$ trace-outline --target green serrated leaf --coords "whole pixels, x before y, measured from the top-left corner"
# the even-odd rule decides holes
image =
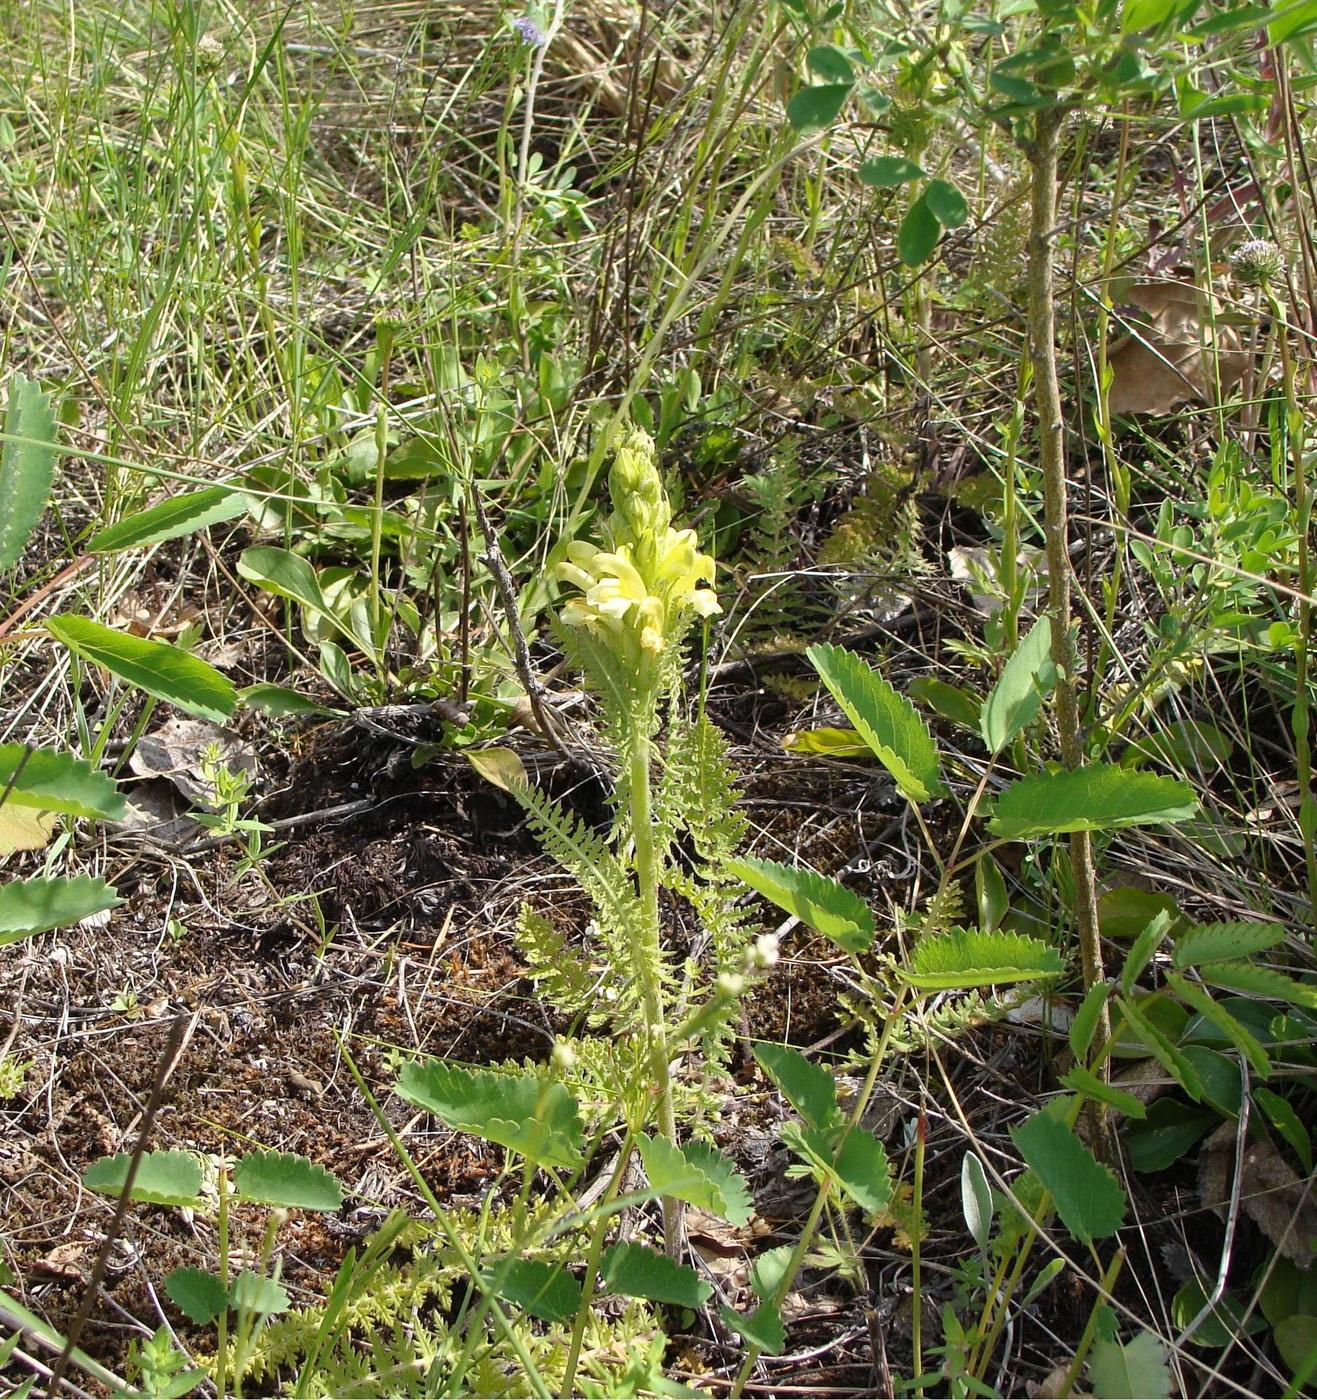
[[[121,820],[126,813],[126,802],[112,778],[85,761],[65,752],[43,749],[30,749],[20,744],[1,744],[0,749],[0,798],[5,803],[81,817]]]
[[[807,657],[845,713],[893,778],[906,799],[917,804],[943,794],[937,750],[929,730],[912,706],[857,655],[838,646],[817,644],[808,648]]]
[[[104,879],[80,876],[69,878],[52,878],[36,877],[22,881],[12,881],[0,887],[0,946],[51,929],[70,926],[84,919],[113,909],[122,903],[115,890]]]
[[[90,553],[109,553],[155,544],[192,533],[237,516],[246,508],[246,500],[238,491],[226,486],[216,486],[175,495],[146,509],[128,516],[96,534],[85,546]]]
[[[1138,936],[1125,958],[1121,974],[1121,988],[1127,996],[1133,995],[1135,983],[1166,936],[1171,924],[1171,914],[1163,909],[1153,917]]]
[[[1093,1344],[1088,1363],[1088,1371],[1094,1394],[1101,1400],[1164,1400],[1171,1395],[1171,1379],[1161,1344],[1152,1333],[1142,1332],[1126,1344],[1100,1337]]]
[[[763,1302],[751,1315],[741,1315],[725,1305],[720,1306],[720,1315],[724,1323],[752,1346],[767,1355],[779,1355],[785,1347],[785,1329],[777,1306]]]
[[[1194,1066],[1146,1013],[1142,1004],[1137,1003],[1131,998],[1120,996],[1116,1001],[1123,1019],[1155,1057],[1180,1085],[1196,1102],[1202,1100],[1204,1087]]]
[[[636,1139],[649,1183],[658,1194],[675,1198],[716,1215],[734,1225],[746,1225],[753,1212],[749,1193],[745,1182],[729,1161],[708,1144],[692,1142],[680,1147],[664,1139],[641,1134]]]
[[[1088,1243],[1115,1234],[1125,1216],[1126,1196],[1110,1169],[1099,1162],[1068,1126],[1048,1113],[1040,1111],[1010,1130],[1018,1151],[1051,1195],[1059,1216],[1074,1236]]]
[[[1285,940],[1284,927],[1275,923],[1222,922],[1191,926],[1176,939],[1171,962],[1176,969],[1184,969],[1207,963],[1239,959],[1273,948]]]
[[[131,1191],[131,1199],[145,1203],[179,1207],[199,1207],[202,1176],[200,1161],[194,1154],[175,1150],[146,1152],[141,1157]],[[83,1172],[83,1185],[88,1189],[111,1195],[122,1195],[131,1159],[130,1153],[100,1158]]]
[[[285,1313],[291,1306],[291,1300],[286,1290],[276,1281],[250,1270],[243,1270],[232,1282],[229,1292],[229,1304],[232,1309],[262,1316],[271,1316]]]
[[[298,1154],[270,1152],[247,1152],[235,1164],[233,1174],[234,1186],[239,1199],[280,1207],[330,1212],[336,1211],[342,1206],[343,1194],[341,1184],[333,1173]]]
[[[810,870],[761,859],[745,857],[728,860],[727,871],[801,921],[830,939],[846,951],[856,953],[865,951],[871,946],[875,933],[874,917],[865,900],[838,882]]]
[[[1051,657],[1051,626],[1049,616],[1043,615],[1017,646],[983,705],[980,716],[981,735],[990,752],[998,753],[1037,716],[1045,697],[1055,683],[1055,669]]]
[[[1255,1035],[1225,1007],[1215,1000],[1201,987],[1176,973],[1167,973],[1167,983],[1181,1000],[1193,1008],[1245,1056],[1256,1074],[1265,1079],[1270,1073],[1272,1066],[1266,1051]]]
[[[1174,779],[1100,762],[1080,769],[1036,773],[1011,783],[998,797],[989,829],[1002,838],[1015,840],[1080,831],[1110,831],[1140,825],[1188,820],[1199,810],[1189,786]]]
[[[1086,994],[1075,1015],[1069,1034],[1069,1042],[1071,1050],[1077,1060],[1082,1061],[1086,1058],[1104,1008],[1112,990],[1110,983],[1103,982],[1094,985]]]
[[[677,1263],[658,1251],[638,1244],[619,1242],[605,1251],[599,1271],[608,1292],[694,1309],[702,1305],[713,1292],[711,1285],[700,1279],[693,1269]]]
[[[228,1306],[228,1294],[222,1280],[212,1273],[194,1268],[186,1267],[173,1270],[164,1280],[165,1292],[191,1322],[200,1326],[212,1323]]]
[[[829,1071],[809,1060],[798,1051],[788,1046],[767,1043],[754,1046],[753,1054],[760,1066],[810,1127],[821,1129],[831,1128],[839,1122],[835,1078]]]
[[[793,1121],[783,1126],[780,1136],[784,1144],[810,1166],[817,1179],[829,1181],[863,1209],[875,1215],[883,1214],[890,1202],[892,1186],[890,1165],[884,1147],[872,1133],[854,1127],[845,1132],[844,1139],[836,1129],[829,1131],[806,1129]]]
[[[432,1059],[406,1065],[399,1076],[396,1090],[403,1098],[439,1116],[451,1129],[471,1133],[503,1146],[538,1164],[571,1168],[581,1165],[583,1128],[576,1100],[561,1083],[547,1081],[535,1074],[510,1075],[468,1070],[454,1064]]]
[[[1251,963],[1222,961],[1209,963],[1200,967],[1199,973],[1202,978],[1213,985],[1270,999],[1281,1000],[1311,1010],[1317,1009],[1317,986],[1297,981],[1271,969],[1259,967]]]
[[[25,544],[44,511],[50,493],[57,451],[54,415],[49,398],[35,382],[16,372],[11,379],[4,426],[5,440],[0,451],[0,572],[12,568],[21,558]]]
[[[1075,1065],[1063,1076],[1061,1082],[1075,1092],[1112,1107],[1125,1116],[1135,1119],[1144,1119],[1147,1111],[1143,1102],[1135,1096],[1105,1081],[1091,1070],[1081,1065]]]
[[[911,203],[898,229],[897,249],[901,262],[908,267],[919,267],[931,256],[941,235],[941,224],[930,208],[926,191]]]
[[[66,614],[46,620],[47,631],[75,654],[180,709],[216,724],[224,724],[237,704],[234,685],[214,667],[181,648],[166,642],[132,636],[82,617]]]
[[[922,938],[912,949],[908,964],[897,968],[897,975],[911,985],[924,990],[953,990],[1053,977],[1064,972],[1064,963],[1057,951],[1038,939],[1015,933],[961,928],[938,936]]]

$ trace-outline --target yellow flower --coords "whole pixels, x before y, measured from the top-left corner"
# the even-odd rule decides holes
[[[556,566],[556,578],[581,590],[584,596],[567,601],[561,613],[563,624],[597,629],[603,627],[615,636],[626,659],[633,662],[661,654],[689,612],[704,618],[722,611],[711,585],[716,567],[711,557],[699,552],[695,530],[671,528],[669,506],[654,462],[652,442],[638,430],[629,435],[618,453],[609,482],[617,512],[613,518],[614,548],[603,549],[579,540],[567,546],[567,559]]]

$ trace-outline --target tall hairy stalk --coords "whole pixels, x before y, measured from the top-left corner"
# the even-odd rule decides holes
[[[1083,766],[1084,756],[1075,685],[1075,655],[1070,588],[1068,492],[1064,456],[1064,420],[1057,365],[1053,278],[1059,133],[1066,112],[1060,107],[1048,107],[1035,115],[1032,139],[1023,147],[1031,173],[1028,257],[1028,335],[1044,492],[1044,525],[1048,578],[1048,611],[1051,619],[1052,657],[1056,672],[1055,707],[1062,760],[1068,769]],[[1075,912],[1085,989],[1105,979],[1098,924],[1096,880],[1090,833],[1072,832],[1070,840]],[[1108,1029],[1104,1010],[1103,1038]]]

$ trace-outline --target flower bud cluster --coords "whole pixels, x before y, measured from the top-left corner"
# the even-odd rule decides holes
[[[641,430],[632,428],[618,448],[608,482],[615,513],[611,523],[613,547],[605,550],[580,540],[568,545],[567,560],[557,566],[557,579],[580,588],[582,596],[567,601],[560,615],[565,625],[587,627],[608,637],[621,658],[633,666],[660,655],[690,612],[705,618],[722,610],[712,589],[701,585],[714,581],[714,561],[698,551],[696,532],[671,528],[671,508],[658,472],[652,440]]]

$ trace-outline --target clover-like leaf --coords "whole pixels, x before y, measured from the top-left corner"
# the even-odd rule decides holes
[[[194,1208],[202,1204],[200,1193],[202,1181],[201,1163],[193,1153],[176,1150],[144,1152],[139,1161],[130,1196],[134,1201],[169,1206]],[[83,1172],[83,1184],[87,1189],[118,1196],[123,1192],[131,1159],[130,1153],[99,1158]]]
[[[333,1173],[298,1154],[259,1151],[245,1154],[235,1163],[233,1177],[236,1194],[243,1200],[280,1207],[330,1212],[336,1211],[342,1206],[343,1194],[341,1184]]]
[[[707,1144],[695,1140],[680,1147],[663,1138],[640,1134],[637,1143],[649,1182],[657,1193],[684,1201],[738,1226],[748,1222],[753,1212],[748,1188],[729,1160]]]
[[[437,1059],[405,1065],[399,1077],[396,1090],[403,1098],[439,1116],[451,1129],[471,1133],[503,1146],[538,1164],[571,1168],[581,1165],[583,1129],[576,1100],[564,1086],[535,1074],[510,1075],[484,1071],[472,1071]]]

